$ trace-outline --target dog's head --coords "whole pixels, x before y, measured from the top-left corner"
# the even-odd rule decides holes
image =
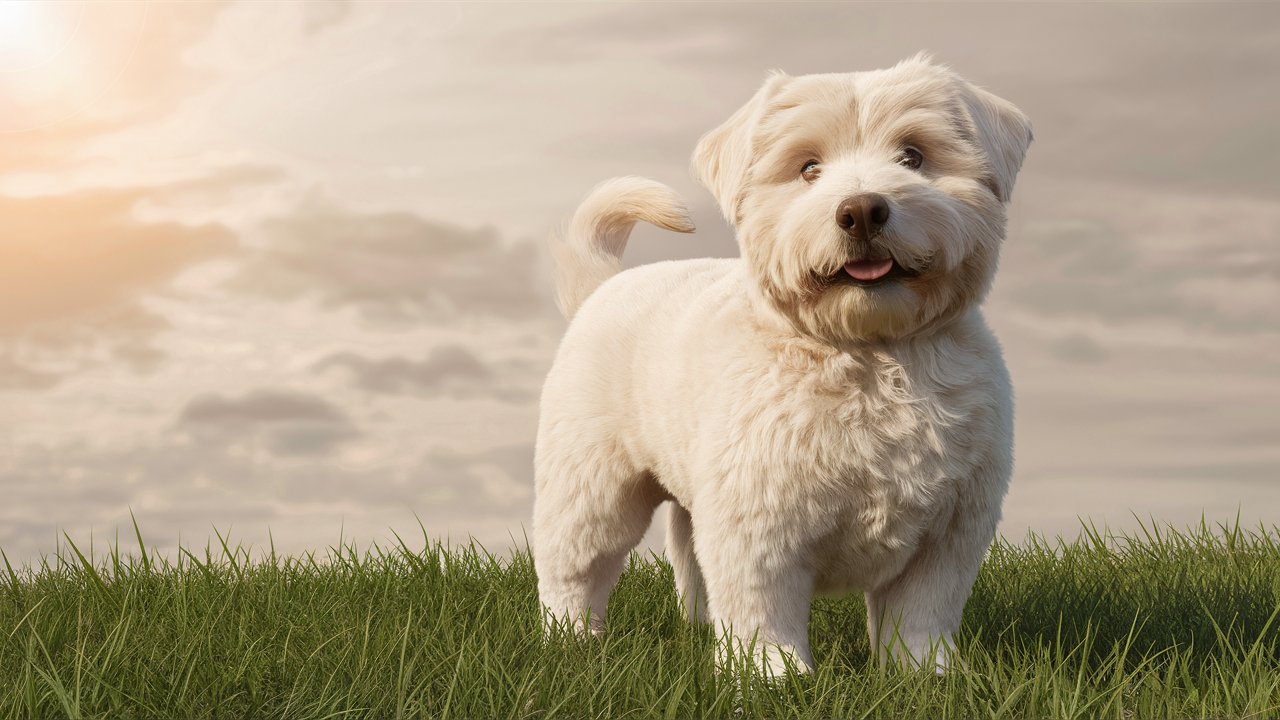
[[[695,150],[693,168],[737,230],[742,253],[765,298],[803,333],[834,344],[861,339],[891,339],[918,333],[943,321],[982,299],[994,275],[1005,225],[1005,204],[1032,138],[1030,122],[1019,109],[920,55],[883,71],[791,77],[774,72],[750,101],[721,126],[703,137]]]

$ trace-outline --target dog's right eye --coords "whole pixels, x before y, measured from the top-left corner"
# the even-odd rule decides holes
[[[905,146],[899,153],[896,159],[897,163],[909,169],[918,170],[923,163],[923,155],[918,149],[912,146]]]
[[[813,183],[820,175],[820,166],[817,160],[810,160],[801,168],[801,177],[807,182]]]

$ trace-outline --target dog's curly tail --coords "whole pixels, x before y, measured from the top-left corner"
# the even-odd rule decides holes
[[[685,205],[671,188],[659,182],[645,178],[629,176],[610,179],[595,187],[579,206],[564,233],[550,239],[555,264],[555,280],[558,304],[566,318],[571,319],[584,301],[599,286],[621,270],[620,258],[635,223],[641,220],[665,229],[689,234],[696,229]]]

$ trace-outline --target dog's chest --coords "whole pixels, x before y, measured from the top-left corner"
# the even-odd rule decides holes
[[[811,533],[806,548],[820,590],[875,587],[896,575],[914,552],[920,539],[930,527],[949,518],[961,480],[973,461],[968,440],[976,421],[964,384],[943,383],[892,357],[871,353],[860,357],[836,356],[818,363],[802,362],[780,368],[773,407],[776,423],[769,455],[790,458],[796,507]]]

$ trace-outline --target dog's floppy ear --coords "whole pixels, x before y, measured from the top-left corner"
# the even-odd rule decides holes
[[[720,206],[722,212],[731,224],[737,224],[737,208],[745,176],[750,165],[753,148],[752,140],[756,127],[764,115],[769,102],[791,78],[779,70],[770,73],[762,86],[749,101],[724,123],[701,138],[694,151],[691,167],[694,177],[710,190]]]
[[[975,139],[981,146],[988,160],[991,174],[989,185],[1001,202],[1008,202],[1011,197],[1014,182],[1033,138],[1031,123],[1025,114],[1011,103],[964,80],[958,80],[960,94],[972,123]]]

